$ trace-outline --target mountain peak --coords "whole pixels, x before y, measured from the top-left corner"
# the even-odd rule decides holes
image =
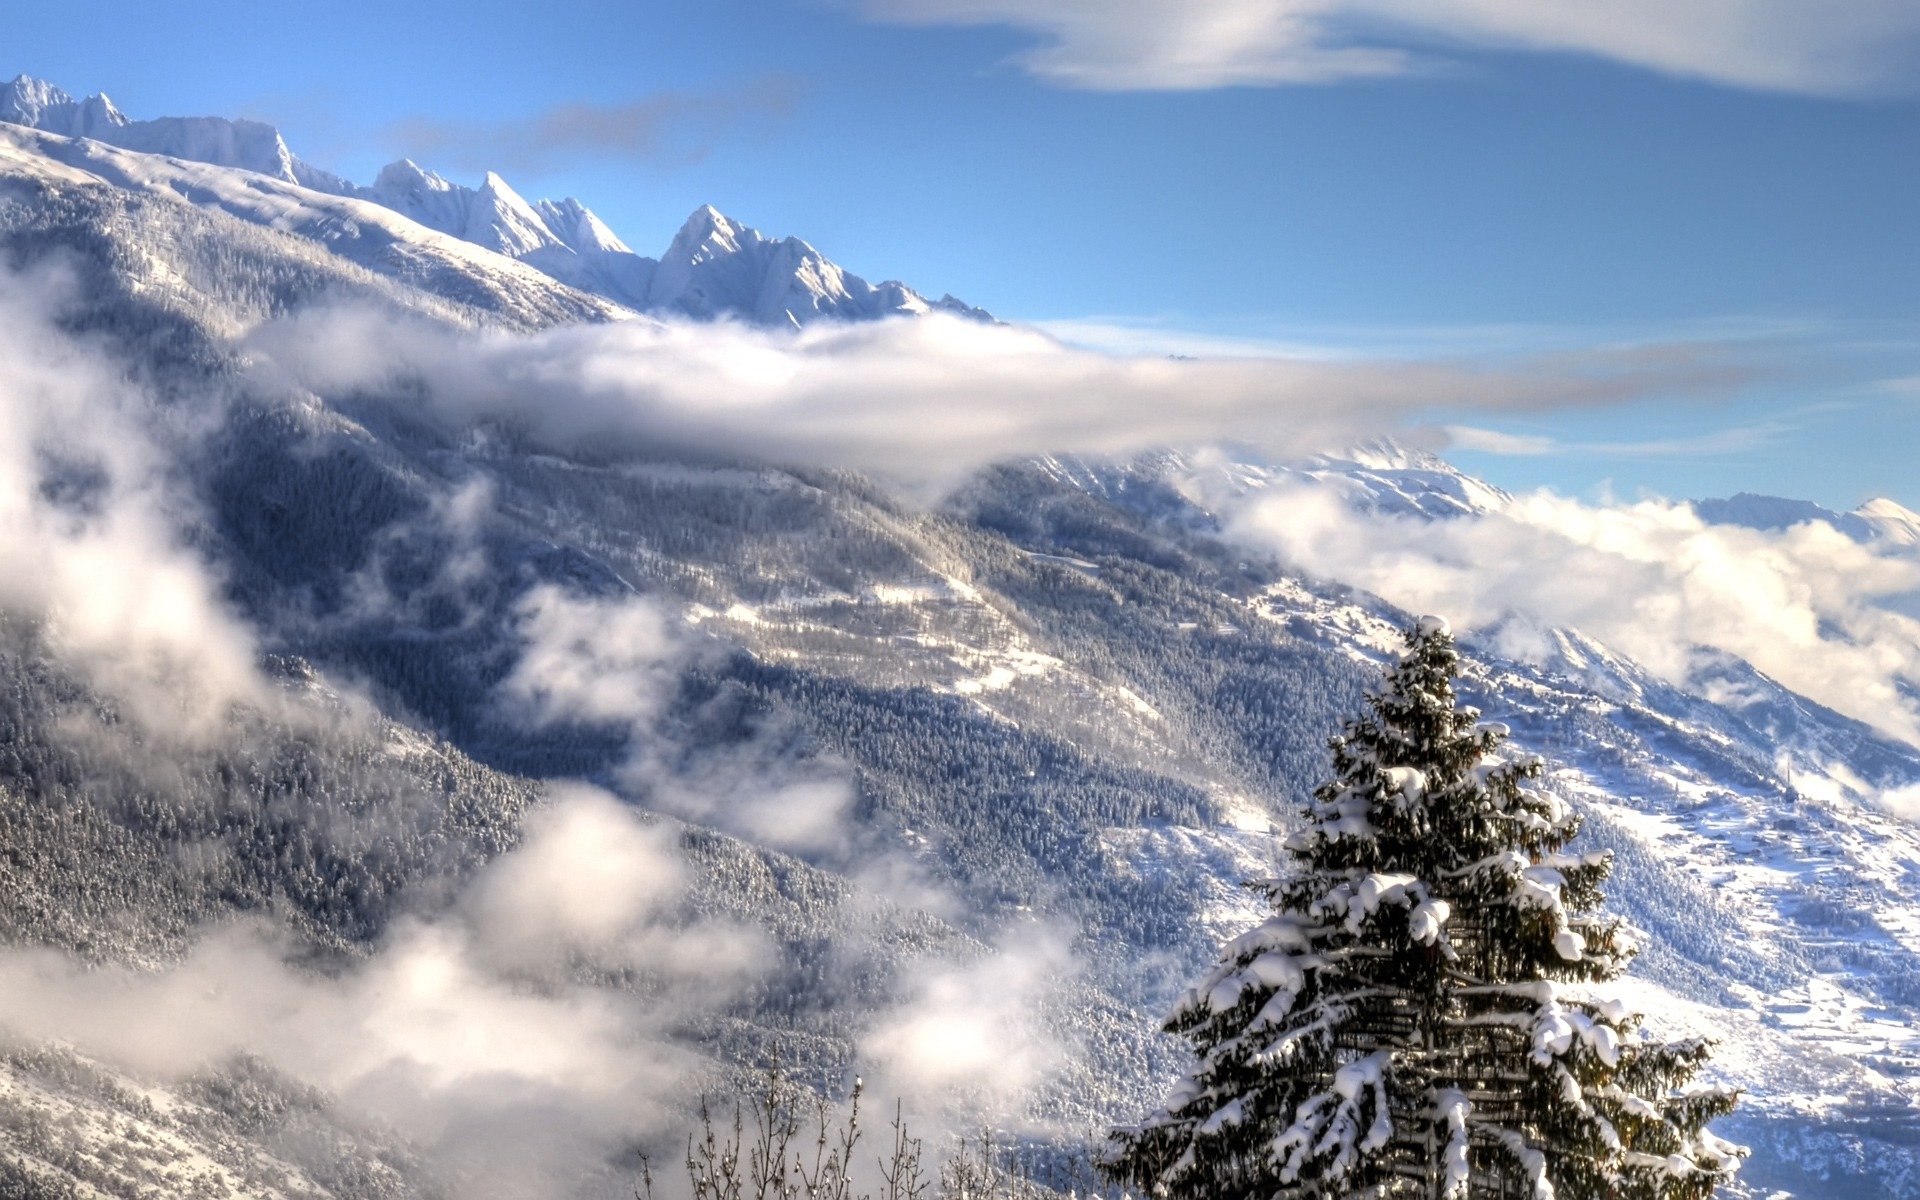
[[[375,180],[372,190],[402,192],[418,190],[441,192],[449,190],[453,185],[437,174],[421,167],[409,158],[402,158],[382,168]]]
[[[0,93],[0,119],[19,124],[34,124],[33,120],[21,118],[36,116],[47,108],[74,104],[74,97],[49,82],[21,73],[10,81]]]
[[[701,204],[684,222],[668,253],[669,258],[684,245],[688,250],[711,243],[715,247],[730,252],[738,251],[743,240],[757,243],[765,240],[758,232],[731,219],[710,204]]]
[[[96,93],[83,100],[80,106],[81,124],[88,127],[123,126],[130,124],[130,120],[119,110],[105,93]]]
[[[63,136],[98,138],[130,123],[104,93],[97,93],[79,101],[62,89],[44,80],[23,74],[10,81],[0,93],[0,121],[36,128]]]
[[[688,217],[660,262],[649,291],[649,308],[677,310],[699,318],[732,313],[766,326],[795,327],[817,319],[868,320],[892,316],[924,315],[934,307],[908,286],[890,281],[875,285],[843,269],[799,237],[772,238],[729,217],[710,204],[702,204]],[[991,322],[992,316],[953,301],[940,306],[944,311]]]

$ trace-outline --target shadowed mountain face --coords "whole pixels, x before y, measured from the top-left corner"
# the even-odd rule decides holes
[[[20,590],[0,627],[0,925],[12,943],[99,964],[172,970],[237,920],[280,928],[272,962],[347,987],[433,934],[474,939],[476,962],[546,997],[645,1007],[655,1036],[704,1081],[773,1056],[830,1085],[899,1047],[908,1032],[1016,993],[999,1059],[1030,1058],[1032,1070],[956,1078],[894,1070],[901,1087],[987,1091],[1008,1125],[1073,1134],[1144,1111],[1175,1065],[1153,1028],[1169,997],[1256,908],[1240,882],[1272,872],[1272,839],[1328,771],[1324,741],[1359,704],[1408,615],[1222,541],[1219,515],[1235,496],[1287,481],[1337,487],[1354,505],[1439,521],[1499,507],[1503,494],[1431,458],[1384,446],[1293,464],[1166,453],[1123,463],[1046,459],[988,469],[931,506],[849,472],[635,449],[536,447],[511,421],[451,421],[421,405],[414,382],[311,392],[261,374],[243,337],[262,323],[322,302],[455,327],[534,329],[663,309],[768,322],[915,310],[912,292],[868,288],[794,241],[773,242],[703,209],[658,263],[638,257],[578,205],[524,202],[494,177],[475,193],[391,167],[367,194],[251,158],[144,153],[115,109],[15,81],[0,138],[0,251],[15,280],[63,277],[51,328],[119,369],[102,384],[136,454],[76,430],[35,443],[30,515],[64,555],[146,512],[162,523],[163,566],[198,573],[243,642],[249,689],[202,729],[156,733],[112,662]],[[1617,853],[1611,904],[1650,934],[1633,986],[1636,1004],[1725,1037],[1720,1069],[1755,1092],[1734,1134],[1755,1142],[1754,1181],[1833,1195],[1902,1195],[1915,1178],[1903,1081],[1920,1057],[1908,1019],[1920,1000],[1919,834],[1872,801],[1920,783],[1920,753],[1793,694],[1734,658],[1716,664],[1721,704],[1675,687],[1574,631],[1558,631],[1551,654],[1522,663],[1470,642],[1470,697],[1555,766],[1547,782],[1588,815],[1588,843]],[[269,1053],[172,1072],[28,1044],[1,1060],[0,1114],[45,1134],[6,1153],[6,1169],[29,1181],[167,1178],[168,1154],[203,1157],[209,1187],[249,1195],[471,1194],[441,1145],[380,1106],[365,1078],[303,1080],[297,1058]],[[670,844],[679,888],[652,913],[647,957],[501,964],[514,881],[556,835],[541,823],[581,780],[614,795]],[[757,946],[748,983],[674,976],[671,934],[723,928]],[[616,1178],[620,1141],[609,1136],[552,1195]],[[151,1135],[117,1167],[84,1148],[128,1120]]]

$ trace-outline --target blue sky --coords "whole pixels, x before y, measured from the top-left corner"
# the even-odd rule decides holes
[[[1881,493],[1920,508],[1911,462],[1920,431],[1920,338],[1920,56],[1920,3],[1862,0],[1809,19],[1787,0],[1701,0],[1676,17],[1648,0],[1538,5],[1502,0],[757,0],[575,3],[548,14],[490,0],[450,5],[76,3],[10,13],[13,53],[0,71],[38,74],[75,91],[107,90],[133,116],[221,112],[274,120],[303,157],[363,180],[400,152],[469,182],[491,161],[525,194],[577,194],[641,251],[658,253],[689,210],[706,201],[765,231],[803,235],[846,266],[1114,345],[1186,350],[1285,347],[1336,355],[1539,356],[1586,347],[1684,344],[1740,367],[1737,380],[1620,409],[1544,414],[1469,436],[1452,458],[1505,485],[1696,495],[1762,489],[1844,506]],[[554,111],[659,114],[649,137],[529,147],[512,132]]]

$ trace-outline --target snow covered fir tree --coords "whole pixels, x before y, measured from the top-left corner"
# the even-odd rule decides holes
[[[1735,1091],[1691,1082],[1710,1052],[1704,1040],[1654,1041],[1624,1004],[1596,996],[1593,986],[1618,976],[1634,951],[1618,921],[1595,912],[1610,865],[1607,854],[1566,854],[1580,820],[1561,800],[1528,785],[1541,771],[1539,760],[1498,753],[1507,731],[1455,699],[1456,648],[1444,620],[1421,618],[1363,717],[1332,741],[1335,777],[1316,791],[1305,827],[1286,842],[1294,870],[1268,887],[1274,915],[1227,945],[1218,965],[1182,998],[1166,1028],[1190,1041],[1199,1063],[1144,1125],[1116,1132],[1107,1169],[1121,1182],[1156,1196],[1208,1198],[1426,1197],[1447,1200],[1697,1200],[1733,1176],[1742,1152],[1705,1128],[1736,1105]]]

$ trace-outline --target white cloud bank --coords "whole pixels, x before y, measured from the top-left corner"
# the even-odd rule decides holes
[[[1010,27],[1037,35],[1041,44],[1017,57],[1024,69],[1057,86],[1104,90],[1154,90],[1312,84],[1403,75],[1432,68],[1449,49],[1478,48],[1583,54],[1673,75],[1746,88],[1820,94],[1905,90],[1920,33],[1920,9],[1907,0],[974,0],[863,0],[862,11],[879,20],[909,24]]]
[[[1230,439],[1298,455],[1370,436],[1441,409],[1487,412],[1532,411],[1718,388],[1738,377],[1713,346],[1644,346],[1485,366],[1458,362],[1338,362],[1276,357],[1197,360],[1113,355],[1072,348],[1034,330],[935,316],[857,324],[818,323],[796,332],[758,330],[725,323],[635,321],[524,334],[455,332],[358,310],[318,310],[258,329],[247,343],[259,375],[333,396],[359,388],[413,395],[452,421],[498,420],[555,449],[686,451],[864,469],[915,480],[950,479],[991,461],[1045,453],[1121,454],[1162,446]]]
[[[1576,628],[1678,685],[1689,685],[1699,646],[1736,654],[1790,689],[1909,743],[1920,743],[1920,624],[1886,606],[1920,590],[1920,558],[1909,549],[1859,544],[1826,524],[1808,523],[1775,533],[1704,523],[1689,505],[1658,499],[1615,505],[1590,504],[1543,492],[1518,497],[1500,512],[1440,521],[1358,512],[1330,489],[1301,487],[1256,499],[1233,519],[1234,534],[1278,553],[1314,574],[1366,589],[1407,610],[1446,613],[1465,629],[1502,630],[1502,651],[1536,659],[1547,650],[1546,629]]]

